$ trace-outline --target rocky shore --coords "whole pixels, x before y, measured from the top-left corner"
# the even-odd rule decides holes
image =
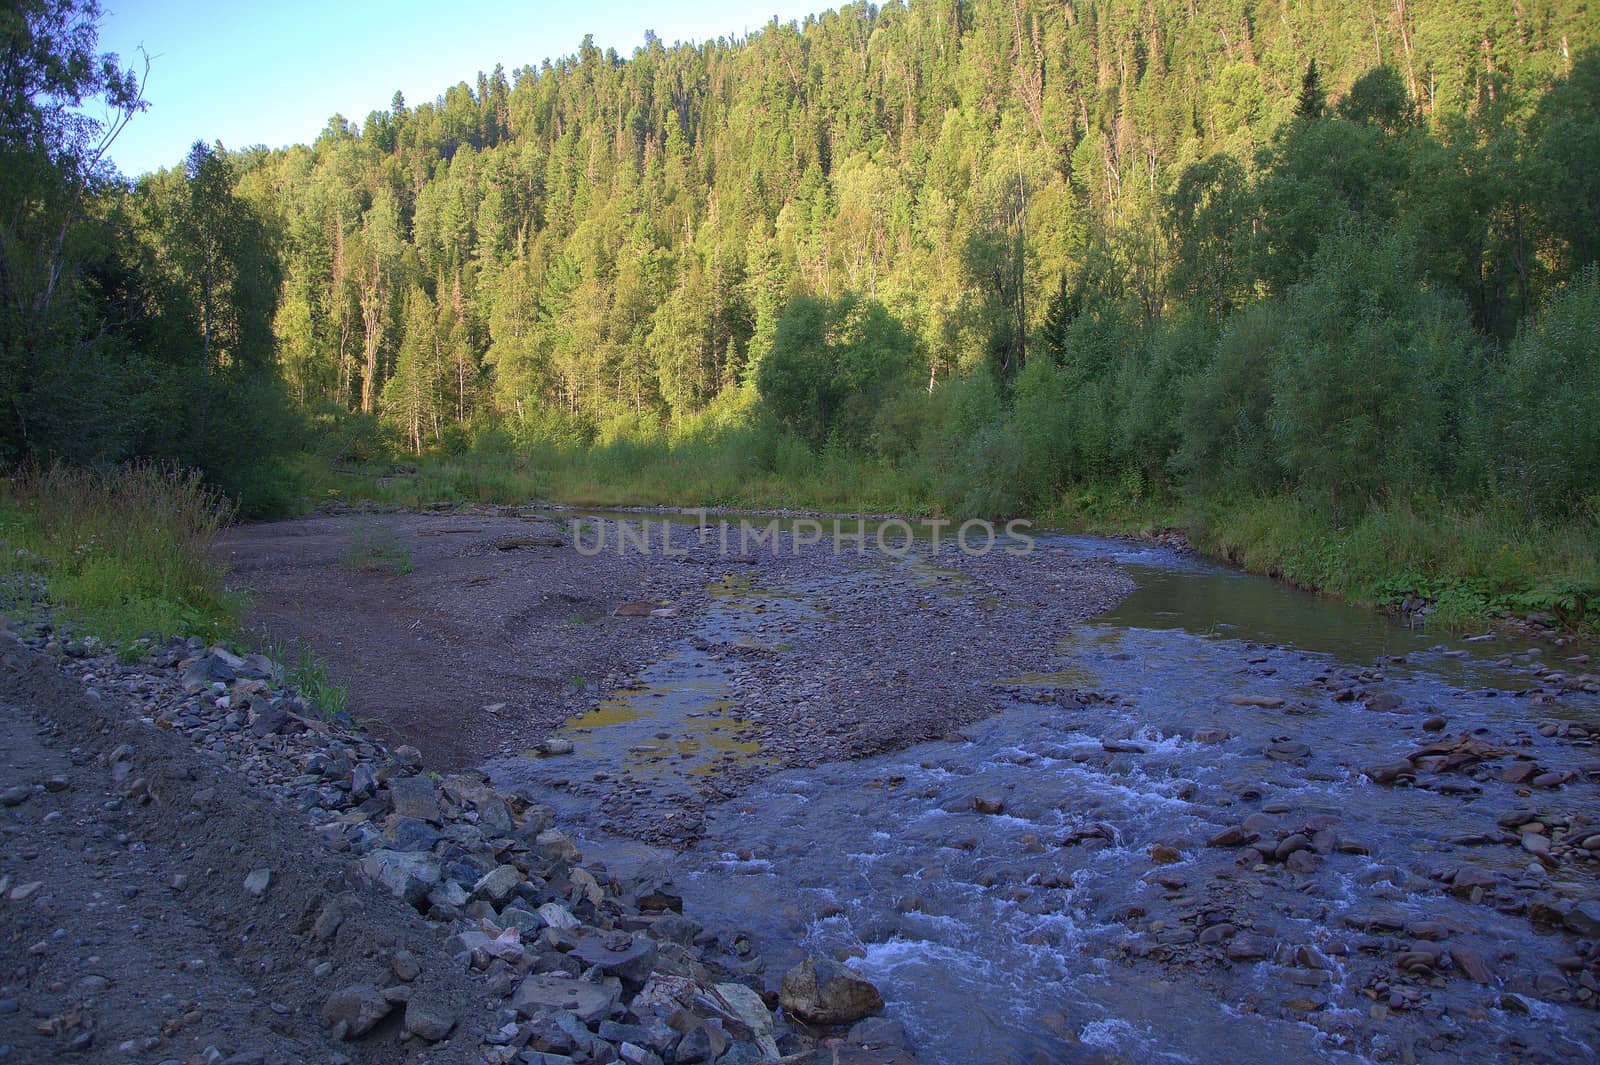
[[[283,683],[281,664],[193,641],[148,648],[132,663],[39,624],[0,633],[0,720],[5,750],[0,819],[0,1061],[251,1063],[288,1062],[683,1063],[911,1061],[898,1026],[873,1017],[883,1000],[867,981],[827,958],[809,959],[785,977],[778,995],[758,992],[759,945],[737,932],[705,929],[684,908],[667,870],[646,870],[622,880],[583,857],[546,808],[492,788],[479,772],[431,773],[411,746],[387,747],[348,718],[324,720]]]

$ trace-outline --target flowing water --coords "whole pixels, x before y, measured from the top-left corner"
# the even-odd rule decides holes
[[[1138,1061],[1597,1059],[1595,1012],[1574,1002],[1566,973],[1575,939],[1529,920],[1528,905],[1593,894],[1593,859],[1538,862],[1499,821],[1524,806],[1551,825],[1597,815],[1590,741],[1542,734],[1540,721],[1600,724],[1594,695],[1541,693],[1540,652],[1506,640],[1442,640],[1384,619],[1164,549],[1056,535],[1040,541],[1043,550],[1109,557],[1141,585],[1115,609],[1061,636],[1034,673],[989,678],[1004,709],[954,738],[872,758],[775,773],[708,813],[693,849],[672,859],[699,919],[754,930],[774,975],[809,951],[847,957],[878,984],[926,1063],[1069,1061],[1103,1056]],[[823,621],[833,578],[823,574],[776,589],[735,581],[719,589],[678,651],[566,731],[601,778],[575,786],[541,761],[491,767],[498,776],[540,784],[565,816],[596,829],[599,797],[620,788],[697,788],[720,762],[764,757],[738,710],[740,658],[706,650],[743,642],[757,653],[782,653],[783,631]],[[1295,832],[1319,845],[1295,861],[1235,861],[1243,848],[1205,845],[1225,827],[1243,824],[1266,850]],[[1442,750],[1413,786],[1379,786],[1361,773],[1435,742]],[[1528,790],[1500,780],[1500,769],[1532,759],[1541,772],[1569,773],[1565,785]],[[1499,895],[1451,894],[1445,878],[1464,862],[1498,879]],[[936,594],[964,578],[916,555],[894,564]],[[642,850],[592,831],[585,851],[618,863],[638,858]],[[1490,982],[1472,981],[1440,949],[1484,959]]]

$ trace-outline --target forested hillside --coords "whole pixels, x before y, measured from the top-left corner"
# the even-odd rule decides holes
[[[0,454],[88,460],[163,453],[203,467],[258,509],[284,506],[294,482],[269,457],[315,438],[336,462],[390,453],[500,456],[537,479],[563,463],[604,475],[657,462],[698,471],[683,493],[733,502],[805,502],[985,513],[1056,512],[1087,499],[1107,513],[1183,498],[1204,512],[1279,516],[1255,541],[1317,538],[1374,514],[1451,512],[1481,523],[1485,543],[1510,526],[1594,525],[1597,504],[1600,294],[1600,20],[1584,0],[1381,2],[928,0],[853,6],[737,39],[669,46],[653,37],[629,58],[582,43],[576,55],[478,75],[430,101],[332,119],[312,144],[279,150],[196,147],[182,166],[124,184],[64,116],[79,98],[111,90],[132,114],[136,83],[88,63],[70,86],[30,77],[30,42],[95,20],[82,0],[29,0],[8,23],[3,372],[8,396]],[[1344,554],[1319,551],[1312,563],[1272,564],[1321,584],[1350,583]],[[785,495],[818,472],[835,490]]]
[[[386,414],[418,450],[440,442],[445,428],[492,410],[537,433],[577,418],[583,432],[622,414],[683,423],[760,366],[793,298],[876,302],[911,333],[920,377],[937,385],[988,359],[1007,372],[1018,369],[1064,278],[1069,302],[1144,328],[1195,299],[1218,317],[1260,292],[1282,290],[1303,274],[1319,237],[1347,215],[1412,225],[1419,268],[1462,292],[1481,326],[1504,337],[1533,299],[1587,255],[1580,216],[1565,220],[1544,194],[1563,194],[1562,137],[1539,143],[1553,116],[1536,110],[1547,86],[1569,76],[1597,31],[1584,3],[1128,3],[916,2],[849,6],[798,26],[773,24],[743,40],[668,47],[654,40],[629,59],[584,44],[574,57],[483,75],[413,109],[400,99],[354,126],[337,115],[311,146],[236,156],[240,196],[277,222],[285,280],[275,326],[283,372],[297,400]],[[1314,129],[1290,126],[1311,64],[1330,117]],[[1271,227],[1261,248],[1241,248],[1243,228]]]

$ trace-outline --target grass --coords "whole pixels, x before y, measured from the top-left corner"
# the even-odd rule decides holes
[[[397,577],[413,573],[414,567],[409,551],[391,531],[368,525],[358,527],[341,557],[341,562],[348,567],[369,572],[385,572]]]
[[[107,470],[54,468],[21,472],[0,483],[0,576],[13,591],[13,607],[25,607],[16,591],[29,587],[40,592],[56,621],[119,646],[147,637],[156,640],[193,634],[218,639],[234,629],[242,607],[242,598],[224,589],[221,570],[211,557],[212,542],[234,513],[227,500],[193,473],[162,464],[143,463]]]
[[[1600,630],[1600,525],[1593,520],[1534,521],[1506,506],[1465,507],[1432,500],[1395,500],[1374,507],[1342,528],[1314,508],[1289,498],[1255,496],[1205,503],[1190,524],[1192,539],[1201,550],[1244,567],[1355,602],[1390,608],[1415,595],[1433,604],[1433,622],[1454,629],[1477,626],[1502,615],[1533,617],[1571,630]]]

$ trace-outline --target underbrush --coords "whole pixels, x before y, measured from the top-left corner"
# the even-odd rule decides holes
[[[1340,526],[1316,508],[1291,498],[1251,496],[1203,503],[1191,532],[1197,548],[1251,570],[1360,603],[1391,609],[1414,597],[1430,603],[1433,623],[1456,630],[1506,616],[1532,617],[1567,629],[1600,630],[1600,526],[1591,518],[1549,522],[1532,521],[1509,506],[1464,507],[1426,499],[1387,502]]]
[[[243,601],[224,588],[221,569],[210,556],[214,538],[233,516],[233,507],[219,491],[205,484],[199,474],[156,463],[137,463],[109,469],[54,468],[21,472],[0,483],[0,569],[14,607],[38,594],[60,619],[107,642],[120,645],[142,637],[161,639],[179,635],[221,636],[237,624]]]

